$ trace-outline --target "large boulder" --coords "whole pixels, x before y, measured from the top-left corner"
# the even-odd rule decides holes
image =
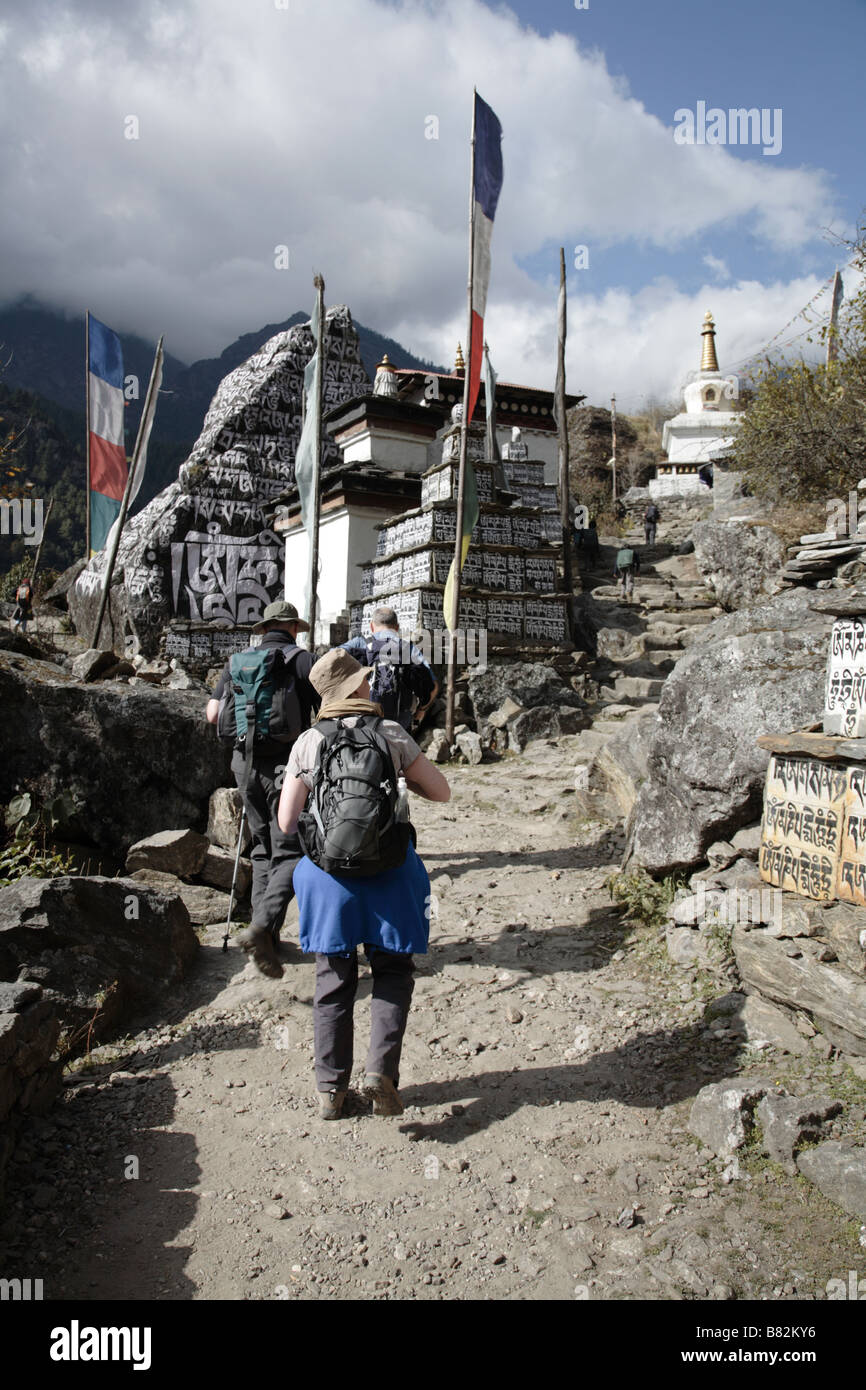
[[[193,876],[201,870],[206,860],[210,843],[207,837],[189,829],[162,831],[138,841],[129,848],[126,861],[127,871],[132,872],[139,869],[151,869],[180,877]]]
[[[162,1001],[168,989],[180,978],[199,947],[183,902],[128,880],[75,876],[45,880],[24,878],[0,889],[0,979],[11,980],[23,977],[41,984],[45,998],[55,1001],[72,1052],[120,1027],[137,1008]]]
[[[737,521],[722,521],[711,519],[696,524],[693,530],[695,560],[702,577],[713,590],[724,608],[730,610],[754,603],[776,590],[780,572],[785,561],[785,549],[778,535],[767,525]]]
[[[507,696],[526,709],[541,706],[568,706],[579,708],[584,704],[581,698],[554,668],[537,663],[509,663],[488,666],[485,671],[469,676],[469,692],[476,721],[480,723],[501,707]]]
[[[187,883],[170,873],[148,868],[141,868],[129,873],[128,877],[132,882],[145,885],[169,896],[176,895],[186,908],[191,923],[196,926],[205,926],[227,921],[230,898],[229,894],[199,883]],[[236,886],[234,905],[236,907],[242,895]]]
[[[18,790],[27,789],[40,806],[64,791],[73,794],[81,809],[76,838],[88,839],[107,852],[122,855],[131,843],[168,825],[204,827],[211,792],[230,781],[229,754],[204,719],[202,695],[139,685],[79,684],[54,664],[0,654],[0,801],[7,803]]]
[[[622,815],[626,818],[631,813],[640,788],[648,774],[648,758],[655,734],[657,705],[648,705],[636,710],[633,716],[627,717],[612,736],[599,749],[595,764]]]
[[[238,839],[243,825],[242,853],[246,853],[251,843],[251,837],[248,824],[243,816],[243,800],[238,787],[219,787],[211,796],[209,804],[207,828],[207,837],[212,844],[228,851],[236,851]]]
[[[785,732],[812,724],[821,712],[831,615],[812,611],[809,590],[794,588],[763,604],[719,618],[698,634],[665,682],[658,710],[658,721],[648,757],[648,776],[639,793],[630,824],[626,858],[658,873],[700,865],[710,845],[759,818],[768,754],[754,742],[760,734]]]

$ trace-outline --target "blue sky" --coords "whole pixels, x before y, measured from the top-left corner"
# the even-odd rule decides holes
[[[708,108],[782,108],[783,147],[777,156],[764,156],[759,146],[737,147],[735,158],[795,168],[805,166],[828,171],[838,196],[840,214],[834,228],[840,233],[854,223],[866,205],[866,156],[864,152],[864,62],[866,58],[866,0],[727,0],[715,5],[702,0],[589,0],[588,10],[578,10],[561,0],[521,0],[511,6],[527,26],[546,36],[556,32],[572,34],[581,48],[600,50],[611,74],[623,80],[632,96],[666,124],[673,124],[674,111],[704,101]],[[733,276],[795,275],[805,269],[827,274],[841,254],[830,239],[787,254],[769,247],[737,221],[721,223],[670,253],[641,244],[639,236],[605,246],[591,260],[585,283],[590,288],[621,282],[634,289],[653,276],[674,274],[680,287],[697,289],[707,274],[702,258],[707,252],[726,262]],[[541,256],[524,262],[531,273],[538,273]],[[573,233],[579,240],[580,224],[577,209]]]
[[[0,114],[13,137],[0,144],[0,302],[29,292],[79,317],[87,307],[110,326],[157,339],[184,361],[218,352],[236,337],[312,304],[312,272],[324,273],[328,303],[347,303],[356,317],[435,361],[450,361],[465,332],[466,222],[472,86],[476,85],[503,122],[505,178],[495,223],[486,330],[500,378],[552,386],[559,245],[569,254],[569,388],[601,404],[615,391],[624,408],[675,398],[699,361],[701,320],[707,307],[715,312],[722,369],[753,356],[814,295],[844,253],[824,237],[827,225],[850,238],[865,201],[861,64],[866,48],[865,0],[719,0],[590,0],[589,10],[545,0],[501,6],[474,0],[140,0],[55,0],[51,7],[20,5],[0,14]],[[782,110],[782,152],[769,157],[753,146],[682,145],[674,139],[675,112],[706,107]],[[578,244],[588,246],[589,268],[572,264]],[[276,247],[290,252],[276,269]]]

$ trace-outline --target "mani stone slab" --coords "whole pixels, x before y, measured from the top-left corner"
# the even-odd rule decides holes
[[[837,617],[831,635],[823,716],[823,729],[826,734],[837,734],[849,737],[862,737],[866,732],[866,620],[862,617]]]

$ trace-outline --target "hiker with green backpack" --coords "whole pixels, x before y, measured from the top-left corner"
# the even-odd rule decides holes
[[[635,576],[640,570],[640,560],[636,551],[629,548],[621,548],[617,553],[614,571],[614,580],[620,585],[623,598],[627,602],[633,598]]]
[[[252,630],[263,635],[260,646],[233,655],[225,667],[206,710],[207,721],[216,725],[219,738],[233,747],[232,771],[243,798],[245,818],[251,834],[252,886],[252,922],[237,938],[263,975],[278,979],[284,972],[277,955],[280,931],[293,894],[292,877],[302,852],[296,834],[286,835],[278,824],[278,809],[286,763],[296,739],[310,727],[312,713],[319,705],[319,696],[309,680],[315,656],[297,646],[297,633],[310,630],[293,605],[281,600],[266,607],[261,621]]]
[[[340,1118],[353,1067],[353,1010],[358,981],[357,947],[363,945],[372,972],[371,1031],[363,1088],[378,1115],[398,1115],[404,1110],[398,1092],[401,1049],[413,990],[413,954],[428,951],[431,884],[414,846],[415,834],[408,817],[408,790],[430,801],[448,802],[451,790],[444,776],[424,755],[412,737],[397,721],[382,718],[381,706],[370,700],[370,672],[340,647],[318,660],[309,675],[323,702],[313,727],[298,739],[289,758],[279,811],[279,825],[285,834],[298,833],[305,854],[293,876],[299,909],[301,949],[316,954],[316,983],[313,1008],[315,1069],[321,1119]]]

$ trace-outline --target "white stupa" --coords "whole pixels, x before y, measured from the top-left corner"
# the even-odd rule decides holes
[[[700,371],[684,390],[685,410],[664,423],[662,439],[667,461],[657,466],[656,475],[649,483],[650,494],[654,499],[675,494],[709,493],[709,470],[705,467],[730,449],[742,417],[731,405],[735,392],[735,378],[722,376],[718,366],[715,347],[715,327],[711,312],[707,310],[702,328],[703,347]]]

